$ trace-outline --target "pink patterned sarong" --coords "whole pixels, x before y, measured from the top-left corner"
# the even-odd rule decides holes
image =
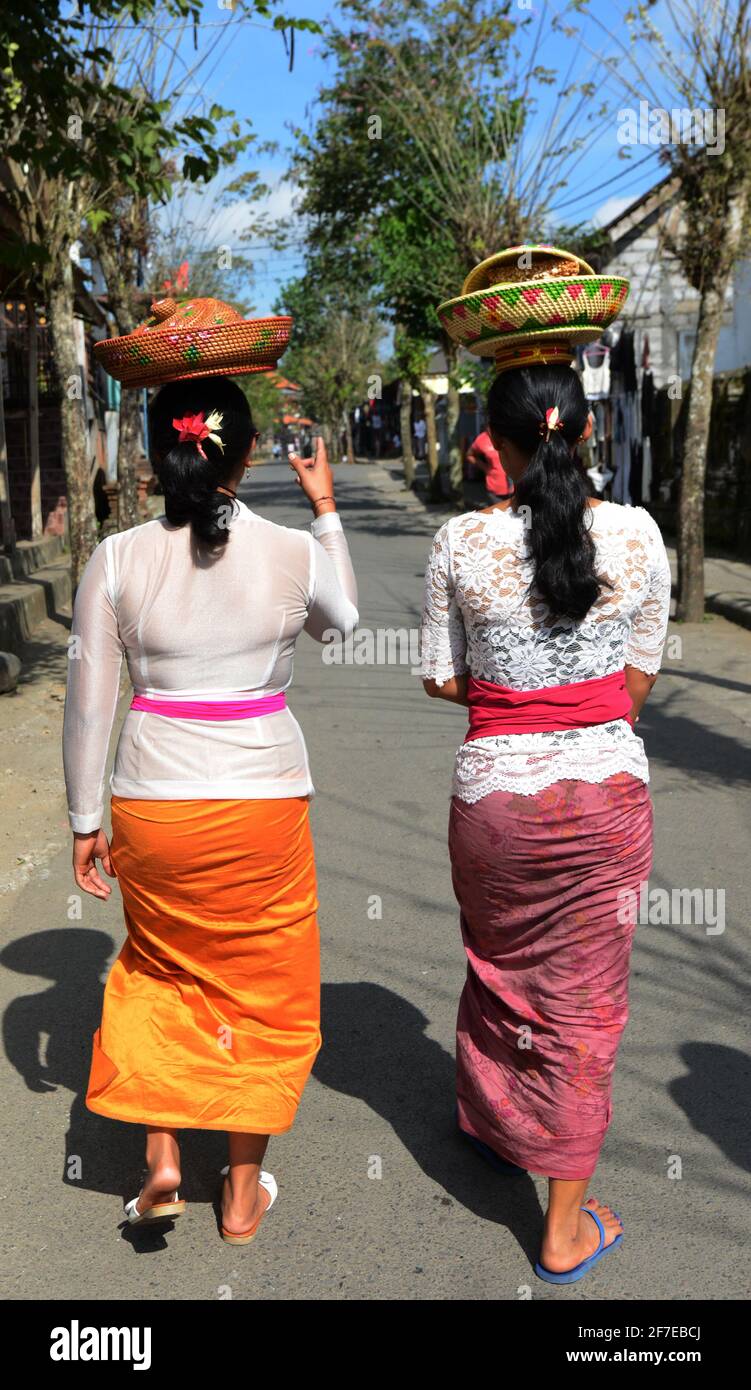
[[[530,797],[497,790],[472,805],[453,798],[449,829],[449,846],[468,969],[457,1021],[457,1095],[460,1127],[483,1141],[508,1161],[544,1176],[573,1179],[591,1176],[611,1117],[611,1087],[617,1049],[628,1017],[628,973],[634,926],[619,894],[648,880],[652,859],[652,805],[646,784],[621,772],[596,785],[567,779]]]

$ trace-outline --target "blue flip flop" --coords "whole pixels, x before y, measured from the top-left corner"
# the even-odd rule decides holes
[[[458,1125],[458,1110],[456,1116],[457,1127],[460,1134],[483,1158],[496,1172],[510,1177],[526,1175],[527,1170],[504,1160],[489,1146],[464,1130]]]
[[[605,1246],[605,1230],[602,1222],[596,1212],[586,1206],[580,1209],[586,1212],[595,1222],[598,1228],[600,1237],[598,1246],[595,1252],[589,1257],[570,1270],[558,1273],[548,1270],[538,1262],[535,1266],[535,1273],[542,1279],[553,1284],[567,1284],[575,1282],[584,1277],[598,1260],[605,1254],[614,1249],[621,1244],[623,1233],[619,1234],[611,1244]],[[621,1220],[617,1213],[613,1213],[617,1220]]]

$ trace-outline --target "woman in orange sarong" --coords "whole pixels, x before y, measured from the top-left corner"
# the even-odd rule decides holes
[[[152,460],[164,492],[166,516],[106,538],[93,552],[76,595],[64,730],[64,759],[77,886],[105,900],[111,892],[95,863],[120,882],[128,935],[106,983],[101,1024],[95,1036],[86,1106],[101,1115],[146,1126],[148,1177],[125,1213],[136,1224],[181,1213],[179,1129],[221,1129],[228,1133],[229,1167],[222,1197],[222,1236],[233,1243],[247,1243],[276,1195],[275,1179],[261,1168],[269,1136],[289,1130],[321,1041],[316,876],[308,812],[313,789],[302,732],[286,704],[296,639],[303,629],[319,641],[332,628],[347,636],[357,623],[356,587],[322,441],[314,460],[289,459],[315,514],[310,533],[271,524],[235,497],[256,437],[245,395],[227,378],[211,377],[164,385],[149,413]],[[135,693],[121,730],[112,778],[112,841],[104,833],[104,773],[124,653]]]

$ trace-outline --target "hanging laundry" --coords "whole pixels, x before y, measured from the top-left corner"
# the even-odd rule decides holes
[[[593,484],[597,493],[601,494],[612,479],[614,475],[610,469],[596,466],[591,468],[587,469],[587,475]]]
[[[642,375],[641,395],[641,428],[643,440],[643,460],[641,486],[641,501],[648,501],[652,500],[653,482],[652,453],[652,441],[656,428],[657,418],[657,395],[652,371],[646,367]],[[648,360],[648,341],[645,337],[647,356]]]
[[[641,505],[642,499],[642,487],[643,453],[641,443],[632,439],[630,449],[629,498],[632,505]]]
[[[581,358],[582,362],[582,383],[585,395],[590,401],[601,400],[608,397],[610,390],[610,349],[600,342],[583,346]]]
[[[652,500],[652,463],[651,438],[644,437],[642,447],[643,451],[641,501],[648,502]]]
[[[622,389],[626,392],[636,392],[638,385],[637,381],[634,342],[634,334],[632,330],[624,329],[610,354],[610,369],[613,374],[618,374],[621,379]]]
[[[645,370],[642,380],[641,393],[641,426],[642,436],[651,439],[654,432],[656,403],[656,393],[653,375],[651,370]]]

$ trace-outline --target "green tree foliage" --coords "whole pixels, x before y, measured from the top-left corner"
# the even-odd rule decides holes
[[[382,330],[377,314],[369,301],[367,284],[358,282],[357,275],[345,273],[345,264],[338,257],[309,257],[305,277],[287,284],[275,308],[278,312],[290,312],[295,322],[292,345],[284,360],[285,373],[302,388],[302,402],[305,413],[322,424],[332,457],[337,457],[340,432],[346,435],[348,460],[354,461],[349,419],[349,412],[371,392],[377,394],[382,374],[378,359],[378,345]]]
[[[301,212],[307,217],[312,247],[328,250],[358,243],[368,248],[376,301],[398,329],[398,355],[407,376],[430,342],[441,342],[449,364],[448,426],[453,490],[459,493],[462,473],[457,436],[459,401],[455,346],[443,333],[434,311],[439,302],[458,293],[470,266],[505,245],[542,238],[550,207],[590,134],[581,107],[587,104],[586,83],[568,85],[554,111],[533,136],[527,129],[537,109],[535,91],[556,81],[556,74],[540,62],[535,42],[524,62],[514,40],[531,21],[517,6],[472,0],[386,0],[377,6],[366,0],[342,0],[342,26],[326,30],[327,52],[336,64],[334,80],[321,91],[318,117],[312,131],[298,130],[293,171],[302,189]]]
[[[74,275],[70,252],[86,228],[94,238],[124,204],[139,218],[143,201],[168,198],[177,166],[183,179],[208,181],[245,146],[247,135],[229,112],[215,104],[198,113],[174,114],[172,97],[157,99],[142,82],[126,87],[118,80],[118,66],[110,42],[124,28],[177,19],[199,27],[203,0],[92,0],[72,7],[58,0],[35,0],[31,5],[4,7],[0,24],[0,123],[5,159],[4,193],[15,214],[15,225],[5,238],[1,254],[34,293],[42,293],[48,312],[57,366],[63,387],[61,412],[74,582],[97,540],[82,403],[83,395],[74,328]],[[254,0],[243,9],[269,16],[273,6],[265,0]],[[129,308],[125,292],[118,295],[123,317]]]

